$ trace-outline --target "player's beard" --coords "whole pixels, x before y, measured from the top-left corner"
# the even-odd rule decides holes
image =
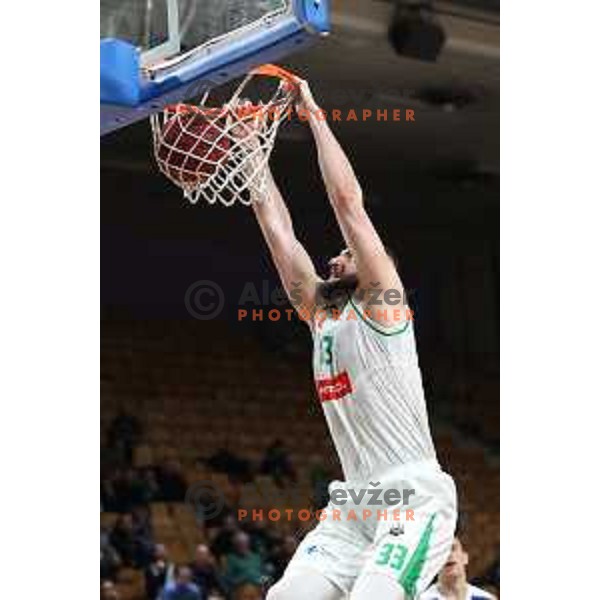
[[[342,309],[358,288],[358,276],[354,275],[345,275],[340,278],[324,281],[317,287],[316,303],[318,307],[327,309],[332,308]]]

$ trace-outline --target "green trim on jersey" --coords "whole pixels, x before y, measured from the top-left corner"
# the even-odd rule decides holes
[[[430,519],[423,533],[415,550],[399,579],[399,581],[409,598],[414,598],[417,590],[417,583],[426,561],[430,545],[431,538],[433,531],[433,524],[436,514],[433,514]]]
[[[402,328],[397,330],[387,331],[365,317],[361,309],[357,307],[351,296],[349,301],[352,306],[359,315],[362,321],[375,331],[380,334],[389,337],[397,335],[405,332],[408,328],[410,324],[410,320],[407,320],[403,326],[398,326]]]

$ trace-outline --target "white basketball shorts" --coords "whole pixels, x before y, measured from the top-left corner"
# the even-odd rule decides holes
[[[345,593],[349,593],[359,575],[365,573],[380,573],[392,579],[403,588],[405,597],[414,598],[428,587],[445,562],[451,550],[456,525],[457,511],[456,489],[452,478],[441,470],[436,461],[424,461],[387,469],[365,482],[332,482],[329,487],[330,501],[326,509],[316,514],[320,523],[302,540],[283,577],[292,576],[295,570],[315,569]]]

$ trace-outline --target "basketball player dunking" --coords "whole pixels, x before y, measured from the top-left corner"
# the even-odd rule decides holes
[[[348,249],[329,262],[330,272],[326,281],[319,278],[307,253],[296,237],[288,210],[270,172],[267,194],[254,198],[253,208],[285,288],[293,303],[306,315],[314,340],[314,375],[325,415],[347,481],[331,483],[330,492],[341,489],[350,500],[343,507],[330,505],[326,511],[341,507],[341,519],[326,518],[302,540],[282,579],[270,589],[267,600],[332,600],[349,596],[353,600],[390,600],[415,598],[426,589],[445,562],[451,550],[456,520],[456,495],[453,480],[439,468],[431,436],[410,314],[398,300],[403,288],[395,266],[365,210],[361,189],[350,163],[321,114],[307,83],[301,82],[298,108],[310,115],[309,122],[317,147],[321,171],[330,201]],[[345,518],[352,508],[357,518]],[[380,490],[380,494],[360,492]]]

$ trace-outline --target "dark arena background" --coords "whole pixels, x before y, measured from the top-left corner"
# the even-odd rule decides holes
[[[160,593],[160,569],[191,564],[205,598],[258,599],[276,581],[303,535],[316,524],[299,516],[324,504],[329,480],[342,478],[312,381],[310,332],[280,302],[278,278],[250,208],[192,205],[157,171],[151,156],[150,127],[146,121],[101,138],[101,433],[101,576],[103,597],[124,600],[156,600]],[[288,57],[282,64],[310,81],[315,97],[326,110],[340,109],[343,120],[330,124],[350,158],[363,187],[369,213],[387,245],[394,250],[415,317],[418,348],[434,439],[441,465],[455,478],[459,492],[460,538],[469,554],[468,579],[499,597],[499,5],[483,0],[436,4],[436,20],[445,31],[445,43],[435,61],[407,55],[388,31],[398,24],[393,2],[359,0],[333,3],[333,35],[311,49]],[[343,244],[320,178],[313,141],[306,126],[296,118],[282,125],[272,160],[273,173],[287,200],[298,233],[321,272]],[[393,121],[393,110],[414,110],[415,122]],[[364,110],[387,111],[387,118],[362,120]],[[255,519],[238,520],[239,508],[258,511]],[[247,542],[251,561],[233,560]],[[217,304],[218,312],[207,319],[206,306]],[[203,281],[217,286],[202,295]],[[346,118],[354,109],[357,121]]]

